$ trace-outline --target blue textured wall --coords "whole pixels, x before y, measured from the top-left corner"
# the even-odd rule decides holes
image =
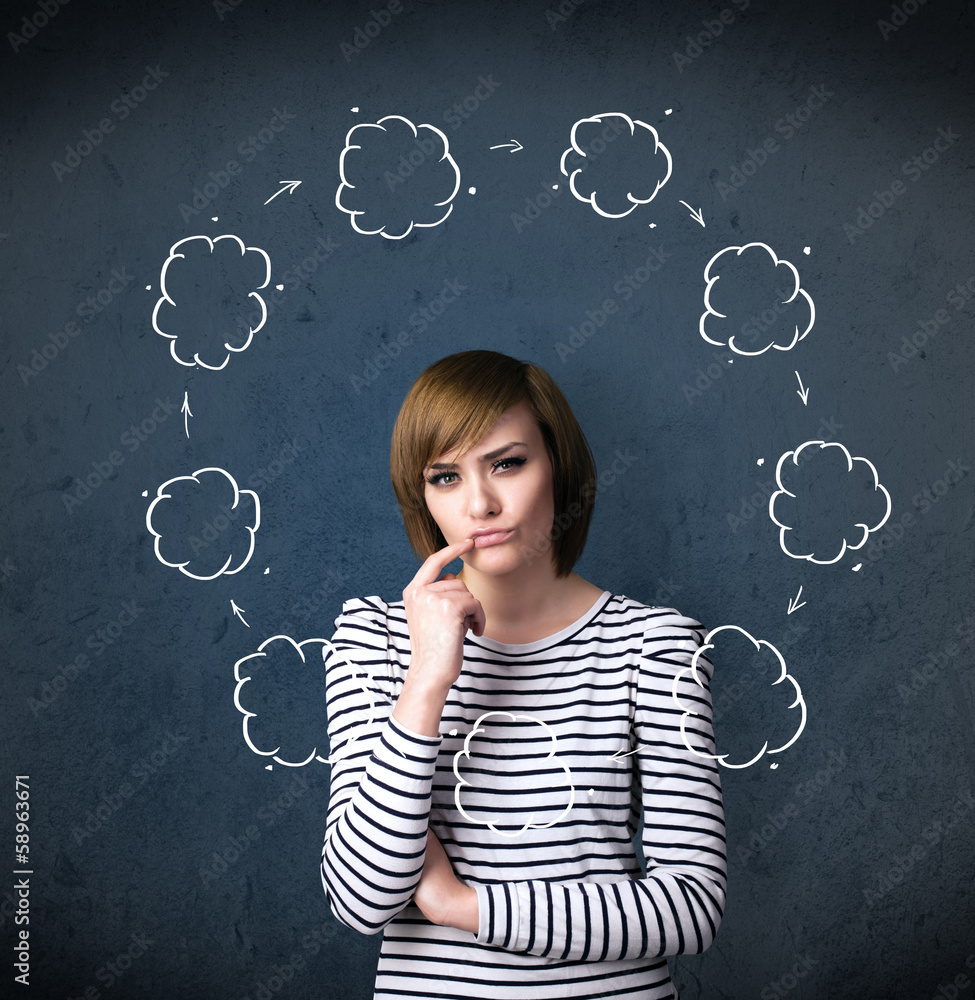
[[[14,776],[30,775],[30,980],[34,997],[370,997],[377,942],[346,931],[328,914],[317,871],[328,791],[327,765],[273,766],[246,745],[234,696],[234,665],[273,635],[326,639],[344,598],[376,594],[395,601],[415,570],[387,475],[389,437],[401,399],[424,366],[455,350],[483,346],[534,361],[556,377],[585,429],[601,472],[625,455],[625,470],[601,490],[580,573],[602,587],[761,637],[780,649],[809,706],[807,728],[788,751],[725,775],[731,893],[718,941],[705,955],[673,961],[682,997],[936,997],[975,977],[972,525],[974,256],[971,11],[965,3],[562,3],[395,3],[381,27],[366,4],[262,3],[6,4],[2,168],[2,537],[4,850],[14,845]],[[220,372],[179,365],[151,324],[163,264],[177,240],[229,233],[270,256],[269,319]],[[335,202],[346,132],[388,114],[441,128],[462,176],[449,218],[398,240],[357,233]],[[890,519],[859,549],[826,566],[787,556],[767,512],[777,458],[808,440],[827,438],[870,460],[891,499]],[[813,329],[793,347],[747,358],[706,342],[699,333],[707,262],[721,249],[762,242],[796,267],[817,311]],[[145,515],[163,482],[218,466],[261,499],[253,556],[240,571],[200,582],[157,559]],[[655,126],[673,158],[673,175],[653,200],[621,218],[604,218],[568,192],[558,163],[577,119],[617,111]],[[299,756],[325,746],[321,680],[311,661],[259,719],[264,747]],[[748,656],[717,656],[718,736],[744,747],[763,724],[737,686],[755,677]],[[203,339],[239,288],[193,264],[181,277],[182,317]],[[193,500],[163,533],[199,536],[199,566],[227,550],[240,563],[243,525],[213,525],[218,509]],[[13,976],[15,875],[0,887],[5,983]],[[828,481],[814,478],[827,519],[852,516],[866,492],[831,504]],[[614,309],[569,351],[559,347],[610,299]],[[395,215],[398,183],[389,183],[372,208]],[[447,307],[429,324],[419,311],[452,286]],[[602,160],[644,177],[620,145]],[[416,177],[410,191],[432,202],[439,180]],[[302,184],[266,202],[286,179]],[[517,138],[524,150],[490,149]]]

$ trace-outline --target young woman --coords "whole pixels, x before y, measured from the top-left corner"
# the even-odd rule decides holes
[[[321,872],[331,910],[342,923],[365,933],[385,932],[374,994],[379,998],[674,998],[665,956],[707,949],[722,917],[726,880],[724,819],[716,762],[690,752],[681,736],[682,705],[696,708],[685,720],[686,733],[700,751],[713,754],[708,660],[697,658],[698,684],[682,673],[703,641],[702,625],[668,608],[652,607],[596,587],[571,570],[585,545],[596,489],[595,469],[587,442],[560,390],[542,369],[494,352],[468,350],[434,363],[417,380],[402,406],[392,435],[391,477],[411,545],[423,563],[396,603],[373,597],[346,601],[325,659],[332,777]],[[645,876],[633,842],[642,815]],[[465,565],[457,576],[442,571],[459,556]]]

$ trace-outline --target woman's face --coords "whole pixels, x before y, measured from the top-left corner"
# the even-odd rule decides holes
[[[424,468],[424,497],[429,510],[449,545],[474,536],[476,546],[462,557],[475,569],[495,576],[519,568],[532,553],[536,557],[550,547],[549,534],[554,520],[553,471],[539,426],[527,403],[523,402],[505,411],[490,431],[461,458],[455,450],[437,457]]]

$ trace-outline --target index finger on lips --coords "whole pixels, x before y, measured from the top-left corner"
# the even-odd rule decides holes
[[[427,584],[435,582],[445,567],[464,552],[473,547],[473,539],[465,539],[460,542],[449,545],[430,555],[421,566],[414,578],[414,582],[419,585]]]

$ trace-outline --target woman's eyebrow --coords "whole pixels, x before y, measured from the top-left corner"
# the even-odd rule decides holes
[[[512,448],[519,445],[527,447],[526,442],[511,442],[496,450],[481,456],[479,461],[483,462],[487,462],[499,457]],[[427,467],[432,470],[448,470],[456,467],[456,463],[432,463]]]

